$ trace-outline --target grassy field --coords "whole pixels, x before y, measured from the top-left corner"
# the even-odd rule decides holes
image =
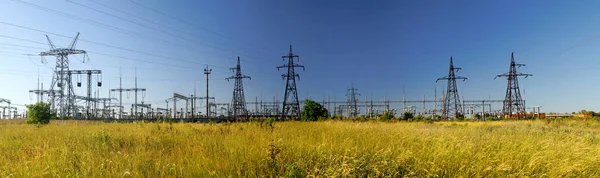
[[[55,121],[48,125],[39,127],[16,122],[0,121],[0,177],[216,177],[302,177],[307,176],[364,177],[398,177],[402,176],[417,177],[507,177],[533,176],[538,177],[600,177],[600,122],[571,120],[547,122],[539,121],[457,122],[413,123],[401,122],[395,123],[373,122],[278,122],[272,127],[266,124],[254,123],[221,124],[139,123],[99,123],[76,121],[63,122]]]

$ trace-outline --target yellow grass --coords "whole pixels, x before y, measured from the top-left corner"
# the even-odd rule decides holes
[[[372,176],[377,177],[455,177],[459,176],[468,177],[600,177],[600,123],[595,121],[578,121],[572,120],[558,122],[533,121],[471,122],[408,123],[365,122],[361,123],[328,121],[324,122],[289,122],[275,123],[274,128],[256,123],[217,124],[143,123],[98,123],[77,121],[63,122],[52,121],[49,125],[39,127],[13,122],[0,121],[0,177],[253,177],[331,176],[338,177]]]

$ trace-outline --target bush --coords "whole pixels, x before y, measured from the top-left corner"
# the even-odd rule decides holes
[[[380,120],[384,121],[388,121],[396,119],[395,118],[395,116],[389,112],[385,112],[381,115],[383,116],[380,116]]]
[[[407,120],[406,121],[411,119],[414,118],[414,114],[410,112],[404,112],[402,118],[399,119],[403,120]]]
[[[27,119],[26,123],[29,124],[48,124],[52,118],[56,116],[55,112],[52,111],[49,103],[39,102],[38,103],[31,105],[26,105],[28,111],[27,112]]]
[[[462,114],[458,114],[456,117],[457,120],[460,121],[464,121],[465,120],[465,116]]]
[[[327,110],[323,106],[316,102],[311,100],[306,100],[302,111],[301,114],[301,120],[304,121],[316,121],[321,117],[329,117],[329,114]]]

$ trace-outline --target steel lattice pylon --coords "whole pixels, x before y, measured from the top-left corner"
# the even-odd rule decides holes
[[[233,116],[235,118],[239,121],[241,119],[247,119],[247,112],[245,99],[243,87],[243,81],[241,81],[245,78],[251,79],[251,77],[249,76],[243,75],[241,71],[240,61],[240,57],[238,55],[237,66],[234,68],[229,68],[235,72],[234,76],[227,78],[226,79],[226,80],[235,79],[235,81],[232,100]]]
[[[353,83],[352,86],[349,90],[348,88],[348,94],[345,95],[350,98],[347,99],[349,110],[349,116],[352,117],[356,117],[359,113],[358,106],[357,108],[358,99],[357,95],[361,95],[360,94],[356,92],[359,90],[355,88],[354,85]]]
[[[52,104],[52,108],[57,110],[61,118],[63,118],[66,116],[73,116],[76,110],[75,99],[75,95],[73,89],[71,78],[69,71],[69,62],[68,55],[79,54],[84,54],[84,59],[87,51],[75,49],[76,44],[78,39],[79,32],[67,48],[57,48],[52,42],[46,34],[50,49],[49,51],[42,52],[38,55],[42,56],[56,56],[56,64],[52,81],[50,88],[51,91],[55,90],[55,86],[57,89],[58,96],[53,92],[50,96],[49,102]]]
[[[450,61],[449,73],[448,76],[441,78],[437,78],[436,82],[440,80],[447,80],[448,84],[446,94],[443,99],[442,108],[442,120],[457,119],[460,117],[463,117],[463,108],[459,96],[456,83],[456,79],[461,79],[464,81],[468,79],[466,77],[456,76],[455,73],[461,70],[461,68],[457,68],[453,66],[453,61],[451,56]]]
[[[282,76],[286,81],[286,88],[284,98],[283,106],[281,115],[281,119],[285,119],[285,118],[289,117],[297,119],[300,119],[300,108],[299,104],[297,88],[296,83],[296,78],[300,78],[298,74],[296,74],[294,68],[301,67],[304,71],[304,66],[298,64],[294,64],[294,58],[299,62],[299,56],[292,53],[292,47],[290,44],[290,50],[288,55],[282,57],[283,60],[288,60],[288,64],[276,67],[279,71],[280,68],[287,68],[288,70],[287,74],[282,74]]]
[[[503,103],[503,108],[502,112],[504,118],[515,118],[520,119],[525,117],[525,103],[521,96],[518,81],[518,76],[524,76],[526,79],[528,76],[532,76],[532,74],[525,74],[516,72],[518,68],[526,65],[522,64],[515,63],[514,58],[514,51],[511,55],[511,60],[510,65],[509,72],[501,75],[496,75],[495,79],[499,77],[506,77],[508,82],[505,99]]]

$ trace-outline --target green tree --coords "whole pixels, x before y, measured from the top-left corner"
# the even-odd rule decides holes
[[[38,103],[31,105],[26,105],[28,111],[27,114],[27,119],[26,123],[31,124],[48,124],[51,118],[56,117],[56,113],[52,111],[49,103],[39,102]]]
[[[329,114],[327,110],[323,106],[316,102],[311,100],[306,100],[304,104],[304,106],[302,112],[301,120],[306,121],[316,121],[321,117],[329,117]]]

